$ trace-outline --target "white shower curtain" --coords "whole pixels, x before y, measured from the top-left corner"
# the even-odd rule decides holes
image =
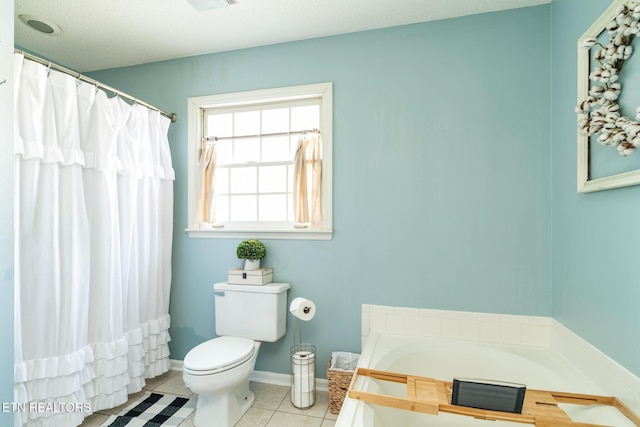
[[[15,426],[77,426],[90,413],[126,402],[128,393],[139,391],[147,379],[169,370],[169,302],[174,178],[167,136],[169,120],[158,112],[139,105],[130,105],[119,98],[109,98],[102,90],[15,54],[14,62],[15,92],[15,284],[15,400],[25,408],[16,412]]]

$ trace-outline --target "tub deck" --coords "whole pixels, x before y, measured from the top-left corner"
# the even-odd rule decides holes
[[[515,413],[495,411],[465,407],[451,404],[452,388],[452,383],[435,379],[363,368],[358,368],[353,377],[348,393],[349,397],[373,404],[434,415],[444,412],[471,417],[478,419],[495,421],[499,420],[516,422],[534,425],[538,427],[608,427],[600,424],[587,424],[579,422],[574,422],[558,404],[565,403],[580,405],[609,405],[616,408],[637,426],[640,426],[640,418],[615,397],[528,389],[525,394],[523,407],[521,413]],[[360,375],[380,380],[406,384],[406,398],[398,397],[357,390],[353,386]]]
[[[492,343],[469,340],[378,333],[371,331],[363,350],[357,368],[376,371],[399,372],[406,376],[442,379],[445,383],[454,378],[475,378],[524,384],[528,390],[557,390],[578,395],[607,395],[600,388],[560,354],[547,347],[518,344]],[[425,411],[405,410],[370,403],[357,397],[357,391],[407,400],[407,385],[400,382],[376,380],[362,375],[354,375],[351,388],[355,391],[345,399],[335,427],[422,427],[427,425],[431,427],[516,427],[525,425],[522,421],[485,417],[463,416],[438,409],[436,416],[430,403],[423,403]],[[638,427],[640,423],[632,421],[627,414],[605,400],[592,405],[575,404],[561,399],[557,405],[579,426],[597,426]],[[440,405],[440,397],[430,400]],[[545,425],[563,426],[556,423]]]

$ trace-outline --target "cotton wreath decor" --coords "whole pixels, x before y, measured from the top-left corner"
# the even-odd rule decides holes
[[[610,36],[609,43],[605,46],[594,37],[585,39],[582,44],[586,50],[597,45],[601,48],[594,51],[593,58],[599,65],[588,75],[591,84],[587,98],[581,102],[576,108],[578,115],[578,125],[581,133],[590,136],[600,133],[597,140],[601,145],[616,147],[619,154],[627,156],[635,152],[640,146],[640,106],[636,110],[635,121],[621,114],[618,102],[623,87],[619,81],[619,75],[626,60],[631,57],[633,50],[631,44],[634,38],[640,31],[640,1],[628,1],[617,8],[615,18],[607,24],[606,29]]]

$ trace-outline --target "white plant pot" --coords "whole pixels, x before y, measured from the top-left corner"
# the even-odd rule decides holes
[[[260,268],[260,260],[255,260],[245,259],[244,261],[244,265],[243,269],[246,270],[255,270]]]

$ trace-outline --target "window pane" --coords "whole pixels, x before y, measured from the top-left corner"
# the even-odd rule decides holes
[[[257,193],[257,167],[243,167],[241,168],[234,168],[230,170],[230,190],[232,194],[245,193]]]
[[[229,222],[229,196],[216,196],[216,223],[225,222]]]
[[[260,133],[260,111],[248,111],[250,112],[235,113],[234,118],[234,136],[243,135],[256,135]]]
[[[300,130],[304,130],[316,128],[319,128],[319,105],[312,105],[311,106],[297,107],[291,109],[291,131]]]
[[[281,161],[289,161],[293,159],[293,156],[290,157],[289,146],[289,136],[278,136],[276,137],[266,137],[262,138],[262,162]]]
[[[294,165],[290,165],[289,167],[288,165],[288,175],[287,179],[288,185],[288,191],[289,193],[293,193],[293,187],[294,179],[293,181],[294,175],[294,169],[295,169]]]
[[[215,189],[216,193],[221,195],[229,193],[229,169],[225,168],[216,168],[214,177],[215,183]]]
[[[262,193],[287,192],[287,166],[282,166],[272,166],[260,167],[259,174],[259,192]]]
[[[297,135],[294,135],[290,136],[290,153],[291,159],[294,159],[298,144],[298,143],[301,138],[301,136]]]
[[[286,195],[261,195],[259,198],[259,221],[287,221],[287,216]]]
[[[208,115],[207,118],[207,136],[215,136],[219,137],[230,136],[232,135],[232,122],[233,115],[230,113],[226,114],[222,114]]]
[[[260,142],[259,138],[244,138],[242,139],[238,139],[233,141],[233,153],[234,163],[240,163],[255,162],[259,161],[259,154]]]
[[[232,142],[233,141],[229,140],[216,141],[216,154],[217,158],[216,163],[218,165],[228,164],[232,163]]]
[[[257,221],[257,197],[244,195],[242,196],[230,196],[230,221]]]
[[[269,133],[288,132],[289,128],[289,108],[278,109],[264,110],[262,117],[262,133]]]
[[[287,197],[288,201],[288,221],[293,222],[295,221],[295,218],[293,210],[293,194],[291,193],[289,193]]]

